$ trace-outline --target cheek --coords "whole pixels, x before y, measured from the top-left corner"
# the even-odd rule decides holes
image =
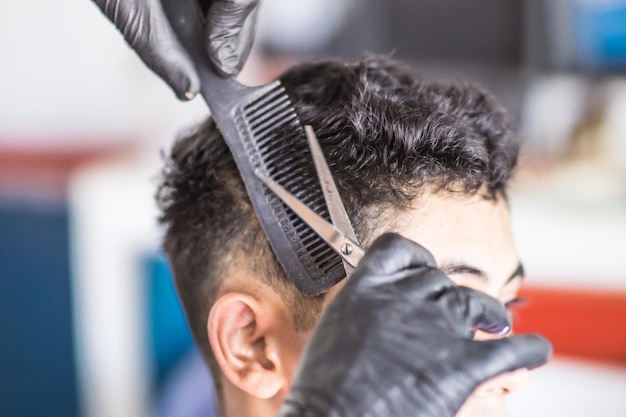
[[[294,335],[288,343],[288,348],[283,350],[282,357],[282,361],[285,373],[288,377],[289,385],[291,384],[297,365],[307,340],[310,336],[310,331],[305,333],[294,333]]]
[[[457,413],[455,417],[463,417],[492,416],[496,417],[507,416],[505,401],[503,397],[480,397],[472,394],[466,401]]]
[[[334,286],[329,290],[327,292],[324,297],[324,299],[322,305],[322,312],[327,308],[330,302],[332,302],[337,295],[345,285],[346,284],[348,280],[344,279]]]

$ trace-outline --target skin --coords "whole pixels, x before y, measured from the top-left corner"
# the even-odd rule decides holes
[[[274,290],[255,279],[251,271],[241,270],[226,280],[220,296],[209,317],[209,337],[223,372],[224,407],[221,411],[221,417],[232,417],[240,415],[266,417],[275,416],[288,391],[294,369],[308,335],[295,332],[289,311]],[[394,225],[385,231],[396,232],[423,245],[433,254],[439,267],[458,285],[465,286],[487,293],[507,305],[514,302],[523,278],[523,272],[514,243],[506,201],[500,198],[495,201],[485,199],[479,195],[473,196],[438,193],[423,196],[417,208],[394,217]],[[507,395],[522,388],[528,382],[528,370],[519,370],[495,378],[478,387],[459,412],[456,417],[506,417],[505,400]],[[327,293],[323,306],[328,304],[343,287],[341,283]],[[229,356],[218,353],[231,350],[231,357],[245,358],[240,362],[227,360]],[[232,334],[247,333],[253,336],[241,338],[234,344]],[[503,337],[477,332],[476,339]],[[246,318],[238,321],[226,318],[234,316]],[[220,304],[222,297],[231,301]]]
[[[423,206],[411,214],[404,221],[404,236],[423,245],[433,253],[438,265],[456,284],[484,292],[500,301],[506,306],[514,302],[523,278],[523,271],[514,242],[510,223],[509,212],[506,202],[501,198],[494,203],[477,196],[471,198],[454,196],[429,198]],[[507,395],[522,388],[528,381],[528,370],[518,371],[500,376],[480,386],[466,402],[456,417],[501,417],[506,416],[505,400]],[[482,340],[499,337],[478,331],[476,337]]]

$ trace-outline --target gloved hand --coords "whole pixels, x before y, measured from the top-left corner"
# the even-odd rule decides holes
[[[200,83],[192,61],[184,48],[179,42],[163,10],[160,0],[93,0],[123,34],[126,40],[148,66],[170,85],[180,99],[190,99],[199,91]],[[205,41],[207,52],[217,73],[224,77],[234,76],[240,71],[251,49],[256,26],[257,0],[193,0],[199,2],[206,16]]]
[[[505,309],[497,300],[468,288],[458,287],[437,268],[431,255],[420,246],[397,235],[387,234],[377,239],[360,262],[351,278],[323,314],[302,355],[288,396],[279,413],[279,417],[388,417],[392,416],[453,417],[477,386],[496,375],[517,369],[535,367],[547,361],[551,351],[549,342],[537,335],[518,336],[486,341],[473,341],[473,328],[495,333],[506,332],[509,325]]]

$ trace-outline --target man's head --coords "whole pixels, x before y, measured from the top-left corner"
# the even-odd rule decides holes
[[[291,69],[280,77],[303,123],[314,127],[357,235],[365,246],[384,231],[397,231],[430,249],[443,269],[461,283],[481,288],[495,296],[519,283],[518,262],[511,236],[504,190],[517,160],[517,147],[503,111],[489,94],[471,84],[447,84],[422,80],[405,67],[385,58],[370,58],[353,64],[331,61],[302,65]],[[303,297],[288,280],[274,256],[256,218],[232,157],[211,119],[174,145],[159,193],[163,221],[167,228],[164,244],[194,337],[211,367],[216,381],[224,382],[224,396],[236,390],[256,399],[274,399],[279,404],[286,391],[300,351],[323,306],[337,291],[313,298]],[[245,409],[248,415],[261,415],[266,404],[256,400]]]

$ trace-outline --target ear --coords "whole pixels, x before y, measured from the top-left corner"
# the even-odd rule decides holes
[[[291,343],[282,343],[286,336],[287,328],[293,326],[285,326],[283,309],[271,302],[264,303],[249,295],[237,292],[229,292],[220,296],[211,309],[207,323],[209,340],[216,359],[225,377],[239,389],[255,397],[265,399],[270,398],[287,389],[291,380],[290,367],[286,365],[291,352],[284,352]]]

